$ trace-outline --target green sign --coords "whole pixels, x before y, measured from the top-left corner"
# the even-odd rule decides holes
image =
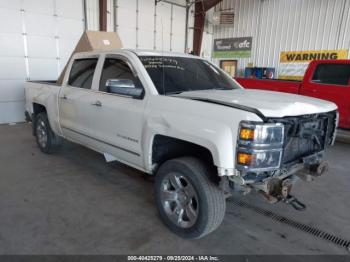
[[[242,37],[241,38],[237,38],[215,39],[214,42],[214,48],[213,57],[216,58],[250,58],[251,56],[252,42],[252,37]]]

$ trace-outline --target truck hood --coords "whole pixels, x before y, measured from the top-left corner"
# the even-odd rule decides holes
[[[240,108],[243,110],[261,112],[262,115],[266,117],[277,117],[294,116],[329,112],[337,109],[337,107],[334,103],[323,100],[303,96],[278,92],[249,89],[237,89],[233,90],[206,90],[185,92],[175,96],[206,102],[230,106]]]

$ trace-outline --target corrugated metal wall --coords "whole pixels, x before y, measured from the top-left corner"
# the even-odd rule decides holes
[[[123,46],[127,48],[150,49],[170,51],[184,52],[185,38],[185,8],[167,3],[163,2],[159,2],[155,7],[155,0],[108,0],[107,3],[108,14],[107,19],[107,31],[117,31],[122,40]],[[98,30],[99,27],[98,0],[86,0],[87,26],[89,30]],[[184,0],[172,0],[172,2],[182,5],[186,5]],[[188,46],[193,46],[190,40]],[[114,20],[115,18],[116,28],[114,28]],[[114,19],[114,13],[116,16]]]
[[[320,50],[349,49],[350,45],[350,0],[223,0],[222,4],[215,6],[216,10],[225,9],[231,9],[235,12],[234,25],[229,27],[218,26],[214,26],[214,38],[223,38],[253,36],[253,46],[251,58],[238,59],[238,63],[239,73],[242,74],[242,71],[250,61],[256,66],[279,67],[279,56],[281,51]]]

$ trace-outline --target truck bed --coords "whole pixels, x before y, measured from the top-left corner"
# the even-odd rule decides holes
[[[240,78],[235,78],[244,88],[251,89],[257,89],[274,91],[290,93],[295,94],[299,94],[299,90],[301,83],[300,81],[281,80],[271,79],[260,79]]]

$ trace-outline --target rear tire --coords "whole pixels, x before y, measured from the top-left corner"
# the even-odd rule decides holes
[[[185,157],[166,161],[159,169],[155,178],[155,194],[157,207],[161,218],[171,231],[183,238],[190,239],[198,239],[210,233],[219,227],[224,218],[226,206],[224,194],[222,190],[216,185],[210,181],[210,175],[209,170],[200,160],[190,157]]]
[[[47,115],[45,112],[41,112],[43,113],[40,113],[35,117],[34,126],[35,135],[37,144],[42,152],[49,154],[56,152],[60,147],[62,145],[63,141],[62,137],[58,136],[53,132],[51,128],[48,120]]]

